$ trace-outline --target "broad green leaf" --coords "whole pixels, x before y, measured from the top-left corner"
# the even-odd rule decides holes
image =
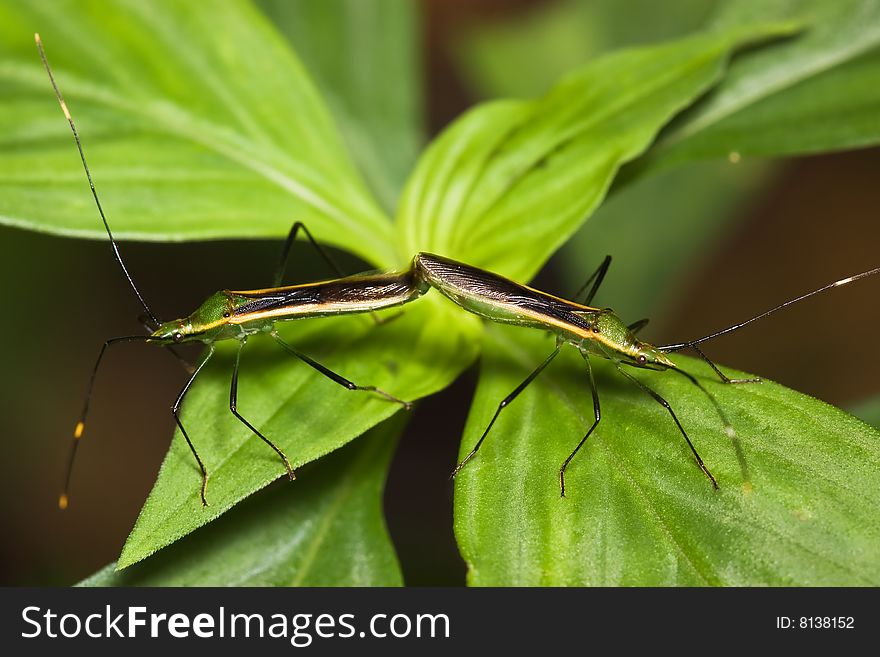
[[[875,518],[880,499],[880,433],[845,412],[771,382],[730,387],[716,382],[707,366],[693,359],[676,357],[682,367],[694,373],[717,399],[735,429],[736,439],[729,439],[712,404],[684,378],[669,372],[631,372],[668,399],[721,487],[715,492],[697,466],[666,410],[615,372],[608,361],[594,361],[603,420],[567,471],[567,498],[559,498],[558,468],[592,423],[593,409],[584,364],[574,349],[567,349],[526,391],[505,409],[477,457],[456,478],[454,528],[469,570],[469,583],[476,585],[876,585],[880,582],[880,531]],[[552,341],[522,329],[493,327],[487,331],[480,382],[465,432],[462,457],[480,434],[500,401],[553,349]]]
[[[435,139],[420,159],[404,190],[396,226],[401,244],[401,253],[416,253],[421,250],[433,249],[445,255],[451,255],[459,223],[471,196],[484,169],[505,142],[509,134],[515,131],[532,113],[531,104],[523,101],[504,100],[481,104],[467,112]]]
[[[877,142],[880,136],[876,118],[877,94],[875,81],[880,73],[880,60],[875,56],[880,43],[880,0],[843,0],[836,2],[821,0],[740,0],[726,4],[715,22],[719,29],[765,20],[802,19],[810,28],[789,43],[767,48],[760,48],[737,57],[723,83],[705,100],[690,110],[665,138],[651,160],[654,166],[710,156],[724,156],[731,152],[765,154],[785,154],[861,146]]]
[[[673,148],[664,159],[665,165],[683,161],[724,157],[735,151],[736,157],[792,155],[864,147],[880,143],[880,59],[880,48],[799,83],[781,93],[765,98],[695,134],[682,143],[680,148]]]
[[[313,75],[341,128],[348,148],[374,192],[389,212],[393,210],[407,176],[417,158],[422,141],[422,91],[420,81],[420,27],[418,5],[413,2],[392,0],[261,0],[260,5],[292,43],[309,71]]]
[[[389,241],[390,225],[351,163],[329,113],[305,71],[281,34],[246,0],[213,1],[194,4],[164,1],[146,4],[132,0],[73,2],[35,0],[25,3],[4,3],[0,9],[0,174],[4,190],[0,197],[0,222],[60,234],[104,238],[66,122],[54,100],[34,47],[33,32],[41,33],[60,86],[78,124],[95,180],[116,233],[123,238],[165,240],[284,235],[295,219],[305,221],[322,238],[381,266],[395,264]]]
[[[731,50],[744,44],[791,32],[793,25],[777,23],[703,35],[659,46],[624,51],[603,57],[564,79],[543,97],[533,101],[500,101],[479,107],[462,117],[429,147],[406,186],[398,213],[401,255],[421,250],[434,251],[522,280],[528,280],[563,242],[569,237],[601,201],[619,167],[645,150],[663,124],[719,79]]]
[[[393,586],[402,584],[402,578],[392,544],[386,530],[382,510],[382,497],[385,475],[405,419],[402,413],[370,431],[355,443],[338,451],[303,471],[301,480],[293,483],[281,482],[244,502],[220,520],[186,538],[149,560],[118,573],[113,563],[82,582],[82,586]]]
[[[155,485],[127,541],[117,565],[123,569],[216,518],[255,491],[283,475],[284,469],[276,454],[228,412],[229,389],[234,345],[220,343],[216,355],[185,402],[183,420],[210,474],[207,508],[202,508],[199,499],[200,476],[195,462],[179,432],[175,435]],[[378,327],[365,316],[292,322],[280,327],[287,341],[326,366],[360,385],[375,385],[400,398],[412,401],[446,387],[474,359],[479,325],[461,313],[450,315],[448,306],[428,297],[406,308],[400,317]],[[267,335],[252,338],[243,352],[237,409],[287,454],[294,468],[328,454],[400,410],[400,406],[369,392],[346,390],[280,349]]]

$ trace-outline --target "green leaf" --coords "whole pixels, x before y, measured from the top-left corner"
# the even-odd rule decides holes
[[[382,497],[385,475],[406,416],[399,414],[370,431],[355,443],[338,451],[303,471],[302,480],[293,483],[281,482],[241,504],[223,518],[181,541],[148,561],[117,572],[113,563],[82,582],[86,586],[400,586],[403,578],[382,515]]]
[[[543,97],[533,101],[501,101],[480,106],[457,121],[427,149],[405,189],[397,218],[401,239],[401,255],[421,250],[434,251],[521,280],[528,280],[599,204],[619,167],[646,149],[658,131],[668,120],[721,77],[730,50],[750,42],[791,32],[791,24],[770,24],[695,37],[659,46],[629,50],[605,56],[564,79]]]
[[[842,0],[834,3],[821,0],[743,0],[728,4],[716,21],[719,28],[785,18],[801,18],[810,26],[803,34],[787,43],[742,54],[735,59],[725,80],[707,99],[690,110],[667,136],[651,160],[654,166],[664,166],[690,159],[724,156],[731,152],[756,155],[787,154],[863,146],[880,141],[880,128],[876,119],[878,96],[876,80],[880,72],[877,50],[880,45],[880,0]]]
[[[739,157],[793,155],[865,147],[880,143],[880,86],[876,83],[880,76],[880,50],[876,50],[793,86],[782,93],[768,97],[697,133],[669,152],[664,164],[693,160],[723,157],[734,151]]]
[[[675,361],[700,379],[727,414],[738,436],[731,441],[711,403],[684,378],[669,372],[631,372],[667,398],[721,487],[713,491],[665,410],[600,359],[594,359],[603,420],[567,471],[567,498],[559,497],[558,469],[592,422],[592,406],[584,364],[574,349],[569,349],[503,412],[478,455],[456,478],[454,527],[474,585],[875,585],[880,584],[880,531],[875,518],[880,499],[880,433],[842,411],[771,382],[730,387],[715,382],[705,363],[682,357]],[[480,381],[465,432],[462,457],[484,429],[498,404],[552,349],[552,341],[519,329],[494,327],[487,331]]]
[[[423,111],[420,64],[421,29],[417,3],[396,0],[261,0],[260,5],[292,43],[319,86],[341,128],[349,150],[372,189],[389,212],[394,208],[405,180],[417,158],[423,139],[422,117]]]
[[[219,343],[217,354],[185,401],[183,421],[209,472],[208,507],[202,508],[199,499],[200,474],[181,434],[176,433],[155,485],[127,541],[117,564],[120,569],[132,564],[216,518],[255,491],[285,474],[278,456],[227,411],[234,345]],[[399,318],[377,327],[367,316],[324,318],[319,322],[293,322],[278,326],[287,341],[323,364],[360,385],[375,385],[400,398],[413,401],[448,386],[475,357],[479,323],[459,313],[451,314],[447,305],[429,297],[406,309]],[[268,336],[255,336],[243,351],[237,410],[284,451],[295,468],[331,452],[400,410],[400,406],[366,391],[348,391],[281,350]]]
[[[0,222],[60,234],[104,238],[71,137],[35,51],[32,34],[39,31],[78,126],[104,206],[119,237],[162,240],[283,236],[295,219],[303,220],[321,238],[382,266],[396,264],[390,245],[390,225],[349,159],[328,111],[288,43],[248,1],[234,0],[192,4],[173,2],[142,3],[137,1],[43,2],[5,3],[0,9],[0,174],[4,190],[0,197]]]

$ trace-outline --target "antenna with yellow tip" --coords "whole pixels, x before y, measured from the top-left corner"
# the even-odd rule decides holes
[[[59,498],[58,509],[65,510],[68,506],[69,501],[68,494],[76,453],[85,429],[85,423],[89,408],[89,404],[97,373],[105,352],[113,344],[139,341],[146,342],[150,340],[150,336],[146,335],[126,336],[106,340],[102,346],[92,371],[82,412],[73,432],[73,440],[67,466],[63,491]]]
[[[150,309],[136,286],[123,261],[103,210],[93,181],[88,166],[76,127],[68,107],[61,94],[47,59],[39,33],[35,33],[34,37],[37,48],[58,102],[71,129],[91,191],[109,239],[116,260],[120,266],[124,275],[142,306],[155,325],[160,325],[159,321]],[[97,372],[107,346],[120,342],[147,341],[150,336],[126,336],[106,341],[102,347],[92,373],[82,413],[74,429],[73,442],[68,462],[63,492],[59,496],[58,505],[60,510],[65,510],[69,504],[68,494],[73,466],[78,445],[83,434],[92,390]]]

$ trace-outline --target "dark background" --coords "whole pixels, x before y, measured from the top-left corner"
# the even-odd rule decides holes
[[[104,242],[77,241],[0,228],[3,307],[0,329],[3,375],[0,387],[4,448],[0,464],[0,519],[5,537],[0,543],[0,585],[71,584],[116,558],[153,481],[173,430],[168,407],[185,376],[172,359],[140,346],[121,349],[110,357],[96,387],[88,441],[83,444],[77,470],[77,503],[66,514],[57,513],[56,500],[68,451],[69,434],[78,414],[90,367],[104,338],[138,332],[137,307]],[[783,300],[833,280],[879,265],[880,148],[804,158],[777,163],[711,242],[664,293],[646,337],[660,343],[694,337],[752,315]],[[842,289],[789,310],[746,331],[711,344],[711,354],[717,361],[754,372],[843,407],[880,392],[878,335],[880,279]],[[462,584],[465,572],[452,536],[451,486],[448,482],[475,377],[469,371],[451,388],[422,402],[407,430],[392,469],[386,493],[389,525],[409,584]],[[280,243],[252,241],[175,244],[122,244],[127,263],[160,316],[184,315],[216,289],[262,287],[270,280]],[[427,133],[434,135],[478,98],[461,75],[452,53],[460,36],[475,28],[524,14],[542,1],[434,0],[424,3]],[[554,258],[537,279],[537,286],[559,294],[576,289],[605,253],[590,252],[576,271],[570,258]],[[289,280],[306,280],[323,268],[302,243],[291,260],[303,263]]]

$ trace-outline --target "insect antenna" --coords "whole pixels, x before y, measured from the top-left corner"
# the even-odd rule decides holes
[[[73,441],[69,455],[64,482],[64,487],[58,501],[58,505],[61,510],[65,510],[69,503],[69,489],[76,453],[85,429],[85,424],[95,380],[106,350],[115,344],[135,342],[149,342],[152,337],[144,335],[126,336],[109,339],[103,344],[91,374],[83,407],[79,420],[75,426],[73,437]]]
[[[782,303],[762,313],[751,318],[705,336],[685,342],[661,346],[659,350],[665,352],[673,352],[692,347],[720,336],[737,330],[787,307],[826,291],[847,285],[851,283],[880,273],[880,267],[841,279]]]
[[[124,263],[104,213],[90,173],[77,130],[71,115],[58,87],[44,51],[39,33],[35,33],[35,41],[40,57],[45,68],[57,99],[64,114],[71,128],[89,185],[103,223],[110,241],[114,256],[129,284],[149,317],[156,326],[160,323],[149,307],[138,289]]]
[[[150,324],[157,327],[160,323],[145,301],[124,263],[100,202],[83,150],[76,126],[56,82],[44,50],[39,34],[35,33],[35,41],[42,62],[45,68],[59,104],[70,126],[93,197],[110,241],[114,256],[131,288],[145,311]],[[150,336],[127,336],[109,340],[104,343],[92,372],[82,412],[74,430],[73,441],[68,461],[63,490],[59,497],[58,504],[60,509],[65,510],[69,503],[69,488],[76,452],[85,428],[85,423],[94,382],[105,351],[110,346],[121,343],[140,341],[146,342],[150,340]]]

